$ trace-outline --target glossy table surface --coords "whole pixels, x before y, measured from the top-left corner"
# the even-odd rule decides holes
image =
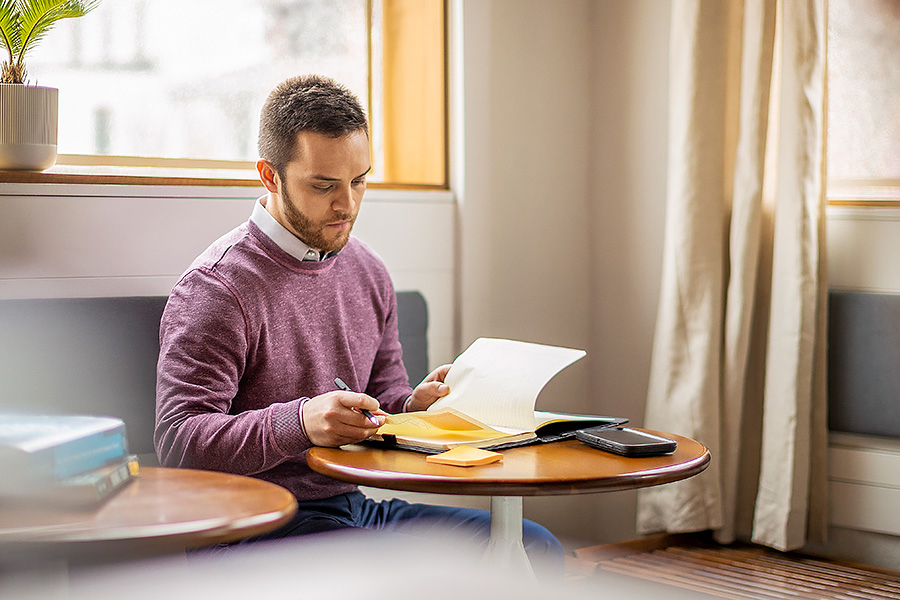
[[[503,462],[471,467],[459,467],[426,462],[424,454],[359,445],[330,448],[317,447],[310,450],[308,460],[310,467],[319,473],[348,482],[387,489],[429,493],[498,496],[526,496],[592,493],[648,487],[685,479],[703,471],[709,463],[710,455],[706,447],[695,440],[672,434],[650,431],[677,440],[677,449],[672,455],[640,458],[626,458],[592,448],[575,440],[528,446],[503,450]]]
[[[0,545],[21,544],[69,543],[73,544],[131,542],[175,549],[193,548],[234,541],[267,532],[287,522],[297,510],[295,498],[284,488],[258,479],[223,473],[197,470],[142,467],[139,476],[99,507],[86,510],[58,510],[30,506],[5,506],[0,509]]]

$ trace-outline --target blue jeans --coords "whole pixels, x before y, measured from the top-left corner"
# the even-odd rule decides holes
[[[440,532],[461,536],[485,548],[490,537],[490,513],[484,510],[413,503],[398,499],[375,501],[356,491],[325,499],[301,502],[297,512],[290,522],[273,532],[247,540],[243,543],[261,540],[268,540],[348,529],[363,529],[402,534],[406,533],[417,535]],[[530,560],[544,572],[554,572],[561,577],[564,566],[564,551],[559,541],[543,526],[528,520],[523,520],[523,543]]]

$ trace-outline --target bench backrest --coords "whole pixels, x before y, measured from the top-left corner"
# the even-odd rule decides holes
[[[152,434],[155,415],[155,389],[159,323],[167,297],[107,297],[103,298],[73,298],[0,300],[0,409],[62,414],[94,414],[115,416],[125,421],[131,451],[138,454],[153,454]],[[418,383],[428,372],[427,333],[428,319],[426,302],[419,292],[398,292],[398,317],[405,362],[411,381]]]
[[[900,438],[900,295],[849,291],[832,291],[829,295],[828,371],[829,429],[836,431]]]

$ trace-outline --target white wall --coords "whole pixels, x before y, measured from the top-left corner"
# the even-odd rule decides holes
[[[587,349],[590,338],[590,224],[588,219],[590,144],[590,2],[569,0],[562,5],[541,0],[463,1],[462,45],[463,123],[455,130],[463,136],[460,168],[453,177],[460,204],[460,292],[461,340],[463,347],[479,336],[501,337]],[[564,538],[582,534],[586,515],[592,513],[593,503],[576,496],[526,500],[525,513]],[[591,355],[559,374],[538,398],[538,407],[551,410],[589,411]]]
[[[141,186],[107,186],[31,184],[0,184],[0,298],[125,296],[132,295],[167,295],[180,274],[208,244],[246,218],[258,193],[255,189],[228,189],[152,188]]]
[[[590,350],[593,358],[591,389],[607,411],[629,417],[637,425],[642,424],[659,293],[665,217],[668,125],[668,53],[670,1],[666,0],[642,0],[635,2],[604,0],[595,3],[593,19],[594,36],[592,85],[594,89],[592,178],[598,185],[592,199],[593,252],[592,321],[594,326]],[[604,542],[635,538],[636,492],[621,492],[597,497],[595,539]]]
[[[566,10],[550,10],[548,2],[465,2],[465,133],[464,178],[455,180],[460,201],[462,278],[461,282],[462,346],[479,336],[500,336],[585,348],[588,342],[590,261],[588,212],[589,116],[589,2],[565,2]],[[587,379],[585,366],[579,365],[561,376],[576,378],[579,392]]]
[[[588,356],[555,378],[539,397],[538,407],[626,416],[641,424],[653,327],[655,319],[664,215],[668,14],[668,0],[615,1],[591,0],[469,0],[461,2],[463,52],[456,59],[463,90],[456,115],[458,142],[453,183],[460,200],[461,256],[460,315],[462,346],[478,336],[492,335],[587,349]],[[545,524],[572,544],[625,539],[634,536],[634,493],[618,492],[611,494],[526,499],[526,515]]]

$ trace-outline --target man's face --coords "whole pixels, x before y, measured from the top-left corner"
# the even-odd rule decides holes
[[[366,175],[371,168],[368,138],[363,130],[338,138],[310,132],[298,133],[294,159],[286,165],[277,195],[273,198],[275,206],[266,206],[277,220],[311,248],[324,252],[340,250],[346,245],[357,216],[366,186]]]

